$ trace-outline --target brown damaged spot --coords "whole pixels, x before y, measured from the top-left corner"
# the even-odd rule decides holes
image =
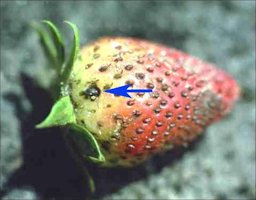
[[[139,58],[136,62],[139,64],[143,64],[144,62],[145,61],[141,58]]]
[[[168,100],[161,100],[160,103],[161,106],[166,106],[168,102],[166,101]]]
[[[145,118],[144,120],[143,118],[143,123],[146,124],[150,123],[151,122],[151,118]]]
[[[132,80],[128,80],[124,83],[126,84],[130,84],[132,87],[134,85],[134,81]]]
[[[157,114],[159,114],[161,112],[161,108],[158,107],[154,109],[154,113]]]
[[[167,91],[169,87],[167,84],[163,84],[161,88],[162,91]]]
[[[124,60],[123,59],[120,54],[116,54],[118,55],[115,55],[114,61],[116,62],[120,62]]]
[[[128,106],[133,106],[135,104],[135,100],[128,100],[127,103]]]
[[[141,92],[140,93],[136,93],[137,96],[139,97],[143,97],[145,93]]]
[[[139,117],[142,113],[142,112],[138,110],[134,110],[133,113],[134,118],[135,117]]]
[[[98,121],[97,124],[98,127],[101,128],[103,127],[103,122],[102,121]]]
[[[177,119],[180,120],[184,117],[183,116],[180,112],[180,114],[178,114]]]
[[[93,58],[96,59],[98,59],[100,56],[100,54],[93,54]]]
[[[182,98],[183,97],[187,97],[188,95],[188,93],[187,92],[183,90],[181,93]]]
[[[133,69],[133,65],[129,64],[125,66],[125,68],[124,66],[125,70],[129,71]]]
[[[173,92],[169,92],[168,95],[169,98],[173,98],[175,95],[175,93]]]
[[[120,79],[122,76],[122,74],[120,73],[116,74],[112,77],[115,79]]]
[[[144,131],[144,129],[140,127],[136,129],[136,133],[138,134],[142,134]]]
[[[148,67],[147,70],[148,72],[152,73],[154,70],[154,68],[152,67]]]
[[[171,72],[170,71],[166,71],[165,74],[166,76],[170,76],[171,74]]]
[[[177,109],[181,107],[180,103],[178,102],[177,101],[174,105],[174,109],[175,108]]]
[[[171,118],[173,116],[172,112],[168,111],[167,111],[165,115],[166,118]]]
[[[101,66],[98,70],[101,72],[103,72],[107,70],[110,66],[112,64],[109,64]]]
[[[146,86],[147,88],[152,89],[155,87],[153,83],[147,83]]]
[[[151,143],[155,141],[155,138],[152,138],[150,137],[146,140],[150,143]]]
[[[135,149],[135,145],[133,144],[127,144],[126,148],[125,149],[125,153],[129,153],[127,154],[133,153],[131,152]]]
[[[157,99],[159,97],[159,93],[157,92],[152,92],[151,95],[152,98]]]
[[[95,52],[99,50],[101,48],[97,45],[95,45],[93,49],[93,52]]]
[[[123,119],[122,115],[118,114],[114,114],[114,116],[113,114],[114,120],[123,120]]]
[[[163,78],[159,77],[158,78],[157,76],[156,81],[160,83],[163,81]]]
[[[90,63],[85,65],[85,69],[90,69],[88,68],[92,67],[93,63]]]
[[[156,130],[154,130],[150,133],[154,136],[158,135],[158,131]]]
[[[164,124],[162,122],[158,121],[156,124],[157,127],[160,127]]]
[[[135,77],[140,80],[144,79],[145,75],[146,74],[141,73],[137,73],[136,72]]]
[[[109,84],[105,84],[103,88],[103,90],[106,90],[111,88],[113,84],[113,83]]]

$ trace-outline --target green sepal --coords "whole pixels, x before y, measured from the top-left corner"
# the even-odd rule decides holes
[[[39,35],[44,52],[48,60],[50,67],[56,70],[57,74],[57,78],[53,80],[51,84],[52,92],[54,99],[60,95],[65,96],[67,95],[66,90],[68,87],[67,82],[71,72],[73,68],[74,63],[78,57],[80,49],[80,41],[79,30],[77,26],[71,22],[65,21],[72,29],[74,34],[73,39],[73,44],[69,55],[65,60],[65,48],[63,39],[61,34],[57,27],[50,21],[46,20],[41,21],[49,26],[50,32],[46,31],[45,28],[36,23],[32,23],[32,25],[37,31]]]
[[[73,147],[81,157],[89,160],[95,163],[101,163],[105,161],[105,158],[101,151],[97,141],[88,129],[77,124],[76,125],[76,121],[72,103],[69,96],[64,96],[57,101],[53,106],[49,114],[44,121],[37,125],[36,124],[36,128],[48,128],[52,127],[65,126],[71,129],[69,134],[67,132],[67,137],[73,141]]]
[[[97,141],[90,131],[83,127],[75,123],[73,123],[68,125],[71,130],[70,133],[67,134],[67,138],[68,138],[72,141],[73,145],[73,149],[83,158],[95,163],[101,163],[105,162],[105,158],[101,151],[101,150]]]
[[[41,26],[37,23],[36,22],[32,22],[32,26],[37,32],[39,36],[41,45],[45,55],[47,57],[48,61],[51,64],[51,68],[52,67],[56,68],[57,67],[55,62],[56,58],[56,50],[54,46],[53,42],[49,33]]]
[[[71,123],[75,123],[76,121],[72,103],[69,96],[63,96],[65,97],[61,97],[53,106],[49,114],[44,121],[43,121],[37,125],[36,124],[36,128],[46,128],[58,126],[63,126]]]
[[[74,63],[78,56],[80,49],[80,38],[79,31],[78,27],[74,24],[70,22],[66,21],[65,21],[72,29],[74,33],[73,44],[72,49],[69,56],[67,61],[65,63],[63,69],[61,73],[61,80],[65,85],[68,79],[73,67]]]
[[[47,24],[49,27],[51,32],[52,38],[54,45],[56,53],[56,55],[55,55],[57,67],[60,69],[63,63],[64,63],[65,57],[65,51],[64,42],[61,34],[58,29],[52,22],[47,20],[43,20],[43,23]]]

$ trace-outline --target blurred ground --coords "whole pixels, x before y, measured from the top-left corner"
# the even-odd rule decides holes
[[[255,1],[208,1],[204,3],[195,1],[171,2],[142,1],[138,2],[129,1],[125,2],[112,1],[100,2],[55,2],[1,1],[1,144],[1,175],[0,179],[1,195],[6,199],[34,199],[38,197],[51,197],[60,198],[67,197],[80,199],[86,195],[85,186],[78,168],[70,156],[64,144],[59,130],[35,131],[33,125],[45,117],[50,105],[50,99],[46,92],[36,87],[34,81],[38,72],[45,65],[37,36],[28,24],[33,20],[49,19],[57,23],[70,42],[70,31],[61,21],[68,20],[77,24],[80,29],[82,45],[103,35],[118,35],[139,37],[163,43],[177,48],[216,64],[232,74],[241,86],[242,96],[232,113],[222,121],[208,128],[204,136],[187,150],[175,150],[155,157],[145,164],[134,169],[101,169],[94,166],[89,167],[95,179],[98,188],[96,198],[103,199],[241,199],[255,199],[255,49]]]

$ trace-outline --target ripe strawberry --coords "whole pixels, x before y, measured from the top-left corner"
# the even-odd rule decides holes
[[[177,50],[158,44],[137,39],[116,37],[104,37],[85,47],[81,51],[81,58],[75,64],[69,80],[70,88],[70,95],[74,106],[77,123],[87,128],[94,136],[100,145],[106,160],[105,165],[119,165],[128,166],[141,162],[156,152],[163,151],[168,145],[185,145],[196,137],[210,124],[228,113],[238,96],[239,90],[237,84],[228,74],[212,65]],[[133,88],[148,88],[153,89],[153,93],[140,93],[133,95],[132,99],[115,96],[102,91],[111,88],[121,86],[127,84],[131,84]]]
[[[71,125],[81,134],[70,133],[74,145],[83,158],[88,149],[83,142],[88,138],[89,143],[94,145],[97,152],[105,157],[103,166],[132,166],[141,162],[157,152],[165,150],[171,146],[181,145],[185,146],[199,135],[210,124],[220,119],[230,111],[239,94],[238,86],[231,76],[214,66],[180,51],[158,44],[138,39],[115,37],[106,37],[98,40],[81,49],[79,56],[76,52],[78,45],[74,45],[69,61],[56,70],[60,73],[62,98],[56,103],[47,119],[36,127],[42,128],[54,126]],[[128,83],[135,89],[147,88],[152,89],[153,93],[141,93],[133,94],[131,99],[110,94],[103,91],[112,88],[119,87]],[[57,29],[50,22],[46,21],[55,37],[56,55],[48,54],[55,64],[63,60],[64,51],[63,42]],[[69,22],[75,33],[74,41],[78,44],[77,28]],[[46,49],[49,42],[44,42]]]

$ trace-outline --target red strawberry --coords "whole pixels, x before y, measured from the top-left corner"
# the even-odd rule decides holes
[[[239,94],[239,88],[231,76],[214,66],[182,52],[162,45],[138,39],[116,37],[106,37],[98,40],[82,49],[80,58],[75,63],[68,81],[70,87],[69,92],[75,112],[76,123],[90,131],[96,139],[107,161],[102,165],[109,166],[117,165],[130,166],[139,163],[157,152],[165,150],[168,146],[186,145],[200,134],[210,124],[220,119],[230,111]],[[103,91],[107,89],[121,86],[130,83],[134,89],[141,88],[153,89],[153,93],[143,93],[133,94],[131,99],[123,97],[118,97]]]
[[[112,166],[116,165],[131,166],[141,162],[157,152],[165,150],[171,146],[186,145],[200,134],[210,124],[220,119],[230,111],[239,94],[239,89],[235,81],[228,74],[212,65],[174,49],[169,48],[162,45],[131,38],[102,38],[82,49],[79,55],[79,38],[78,29],[74,24],[67,22],[74,31],[74,43],[69,57],[65,60],[64,44],[61,35],[56,27],[49,21],[43,21],[49,26],[52,38],[42,29],[37,27],[46,54],[57,75],[56,79],[52,84],[53,97],[61,95],[59,99],[54,105],[48,117],[36,127],[41,128],[56,126],[67,126],[76,131],[67,134],[76,153],[81,157],[96,161],[101,161],[104,166]],[[115,96],[104,91],[108,89],[121,86],[129,83],[134,89],[147,88],[152,89],[153,93],[140,93],[133,95],[132,99]]]

